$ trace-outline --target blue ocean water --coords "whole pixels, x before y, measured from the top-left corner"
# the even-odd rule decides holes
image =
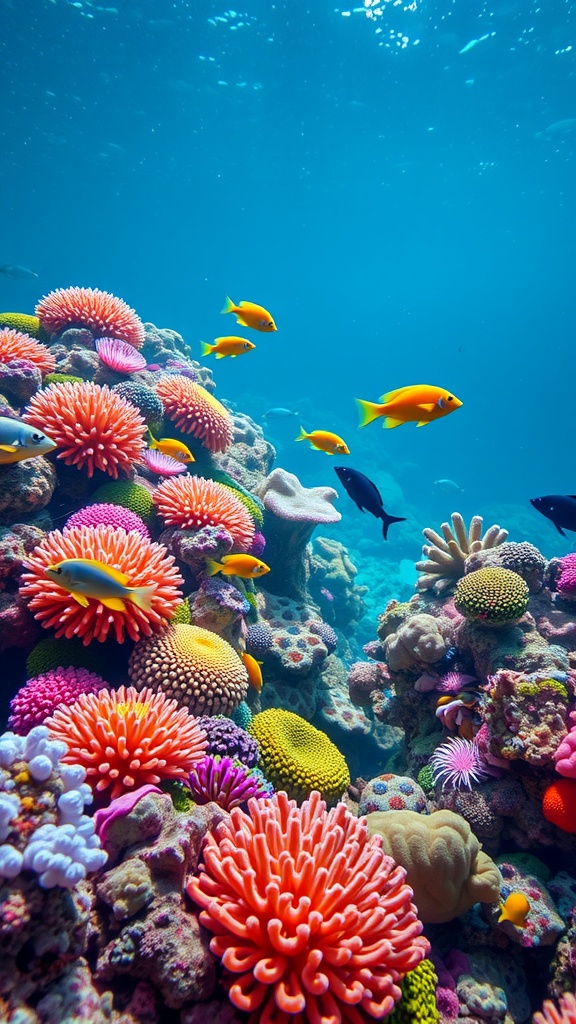
[[[535,494],[574,493],[574,267],[576,116],[576,8],[572,0],[412,0],[367,0],[353,8],[328,0],[243,0],[238,10],[211,0],[102,0],[1,0],[1,220],[0,261],[34,269],[37,280],[0,279],[0,308],[31,312],[41,294],[70,285],[102,288],[124,298],[144,320],[180,331],[198,358],[200,342],[232,331],[232,319],[219,316],[225,295],[263,303],[275,316],[279,333],[259,336],[255,353],[214,364],[218,396],[257,419],[271,406],[288,406],[300,416],[265,427],[282,465],[311,486],[330,483],[339,491],[343,522],[325,532],[348,545],[359,570],[358,582],[371,588],[365,640],[373,634],[374,616],[388,596],[410,593],[409,564],[419,558],[423,526],[437,527],[455,508],[509,528],[512,540],[533,540],[548,557],[573,548],[528,503]],[[391,388],[424,381],[448,387],[464,402],[462,410],[424,429],[381,430],[379,421],[359,432],[354,397],[374,400]],[[300,425],[342,433],[352,451],[346,461],[380,485],[388,512],[408,519],[392,527],[385,545],[378,522],[362,516],[338,485],[330,458],[293,442]],[[452,478],[463,492],[447,493],[433,486],[438,478]]]

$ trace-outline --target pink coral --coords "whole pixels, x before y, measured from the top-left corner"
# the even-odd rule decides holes
[[[182,375],[167,376],[158,381],[156,389],[158,396],[164,404],[166,415],[182,433],[191,434],[202,442],[203,446],[213,453],[225,451],[233,441],[233,420],[226,408],[202,386]]]
[[[214,934],[209,947],[220,958],[227,973],[230,1001],[239,1009],[249,1012],[248,1024],[278,1024],[329,1021],[359,1022],[369,1017],[380,1019],[390,1013],[401,994],[399,983],[427,954],[429,948],[412,902],[412,891],[404,882],[406,872],[382,851],[381,839],[369,839],[365,821],[352,816],[341,802],[329,812],[316,791],[299,807],[282,792],[267,800],[250,799],[248,815],[238,808],[208,836],[199,873],[188,880],[187,893],[203,908],[199,919]]]
[[[568,991],[559,997],[558,1008],[552,1000],[545,1000],[542,1006],[542,1011],[534,1014],[532,1024],[576,1024],[576,996]]]
[[[127,375],[146,368],[146,360],[134,347],[133,345],[115,338],[99,338],[95,343],[96,350],[102,363],[118,373]]]
[[[175,526],[187,530],[199,530],[207,526],[222,526],[229,532],[238,548],[245,551],[250,547],[254,537],[254,522],[246,508],[230,489],[213,480],[187,475],[182,477],[166,480],[154,492],[154,501],[160,516],[168,526]]]
[[[555,766],[558,773],[563,776],[571,778],[576,778],[576,712],[572,712],[569,717],[574,723],[571,729],[559,745],[554,754]]]
[[[43,376],[53,371],[55,367],[55,357],[44,345],[26,334],[13,329],[0,327],[0,363],[9,364],[16,360],[25,360],[38,368]]]
[[[10,703],[11,712],[8,721],[8,728],[20,735],[26,735],[34,727],[43,723],[46,717],[51,714],[59,704],[73,704],[82,693],[96,693],[107,687],[107,683],[99,676],[83,668],[70,667],[66,668],[58,667],[29,680],[17,693]]]
[[[111,336],[121,339],[139,349],[144,343],[144,326],[135,312],[121,299],[101,290],[88,288],[71,287],[54,290],[40,300],[36,308],[36,313],[44,330],[50,333],[59,332],[69,327],[87,326],[97,336]]]
[[[149,530],[139,515],[124,507],[108,503],[98,503],[79,510],[70,516],[66,523],[67,528],[87,526],[95,527],[100,525],[109,526],[115,529],[121,528],[127,532],[136,531],[143,537],[150,539]]]
[[[556,583],[556,588],[563,597],[570,600],[576,600],[576,553],[570,553],[560,560],[561,571]]]

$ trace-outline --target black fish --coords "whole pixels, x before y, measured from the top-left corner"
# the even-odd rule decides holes
[[[576,495],[548,495],[530,499],[531,505],[538,511],[552,522],[560,534],[565,537],[564,529],[576,532]]]
[[[7,277],[17,280],[21,280],[38,278],[38,274],[28,268],[22,266],[6,264],[4,265],[0,265],[0,272]]]
[[[362,512],[368,511],[383,522],[383,536],[386,541],[389,525],[396,522],[406,521],[404,517],[396,517],[388,515],[384,509],[381,496],[377,488],[371,480],[362,473],[347,467],[333,467],[348,494]]]

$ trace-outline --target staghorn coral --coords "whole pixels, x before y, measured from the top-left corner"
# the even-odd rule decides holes
[[[166,416],[173,422],[178,430],[185,434],[191,434],[201,441],[202,445],[212,453],[224,452],[231,443],[233,438],[232,419],[225,407],[207,390],[187,377],[177,374],[163,376],[156,385],[156,392],[164,406]]]
[[[14,360],[24,360],[30,363],[40,371],[42,376],[52,372],[55,367],[55,357],[47,347],[25,333],[5,327],[0,327],[0,364],[9,364]]]
[[[90,479],[96,470],[100,470],[117,480],[120,472],[128,472],[134,462],[138,461],[145,446],[144,436],[145,424],[138,410],[107,387],[87,382],[80,384],[54,384],[35,395],[23,417],[26,422],[46,432],[61,450],[56,457],[67,465],[86,470]]]
[[[486,699],[482,702],[481,713],[486,729],[489,754],[507,761],[520,760],[539,767],[553,765],[555,753],[567,733],[568,704],[568,692],[565,682],[538,672],[530,674],[501,669],[487,679]]]
[[[402,869],[382,853],[379,842],[369,841],[364,822],[351,816],[342,803],[329,813],[317,792],[299,808],[281,792],[268,801],[249,801],[249,815],[235,808],[229,821],[208,838],[199,872],[188,880],[186,888],[191,898],[203,908],[199,920],[214,934],[210,946],[226,970],[230,1001],[238,1008],[250,1012],[249,1024],[259,1021],[282,1024],[291,1016],[302,1021],[360,1019],[358,1012],[377,1020],[388,1014],[402,994],[398,986],[405,974],[416,967],[428,950]]]
[[[233,808],[246,804],[250,798],[271,797],[274,788],[264,778],[261,772],[249,768],[240,762],[229,757],[206,755],[194,765],[189,777],[189,785],[195,802],[202,805],[212,801],[229,812]]]
[[[299,801],[306,798],[313,790],[318,790],[328,803],[334,803],[345,791],[350,783],[350,774],[344,757],[324,732],[317,729],[298,715],[280,708],[269,708],[253,717],[248,730],[257,740],[260,752],[259,764],[265,775],[277,790],[286,790],[289,796]]]
[[[451,514],[452,527],[446,522],[441,525],[442,536],[429,528],[423,529],[423,535],[430,543],[422,547],[423,559],[416,563],[416,569],[422,574],[417,581],[417,589],[421,591],[432,590],[439,596],[451,591],[457,582],[464,574],[464,568],[467,557],[477,551],[495,547],[503,543],[509,533],[495,524],[482,534],[482,516],[473,516],[468,530],[460,513]]]
[[[138,691],[132,687],[120,686],[117,691],[105,690],[80,695],[77,701],[69,706],[61,704],[45,722],[52,738],[63,742],[68,748],[63,757],[65,763],[83,765],[89,785],[98,793],[105,793],[110,800],[146,784],[155,784],[164,779],[185,779],[206,750],[207,737],[187,709],[148,688]]]
[[[528,586],[521,576],[511,570],[499,567],[486,567],[472,572],[460,579],[457,584],[454,599],[455,608],[468,620],[490,626],[511,625],[517,622],[527,610],[529,598]]]
[[[149,639],[143,640],[135,647],[129,661],[129,676],[137,690],[148,686],[157,691],[161,691],[188,708],[196,715],[230,714],[246,696],[248,685],[248,674],[236,651],[224,640],[215,634],[194,625],[178,624]]]
[[[412,889],[420,918],[425,923],[443,923],[460,916],[476,902],[493,902],[498,901],[502,880],[496,865],[481,849],[481,845],[463,817],[446,810],[435,811],[428,815],[422,815],[412,810],[376,812],[367,816],[368,832],[382,837],[384,851],[406,869],[408,882]]]
[[[182,597],[179,587],[183,582],[174,564],[174,560],[162,545],[150,542],[135,531],[129,533],[109,526],[83,526],[49,533],[25,563],[27,571],[23,573],[20,591],[30,610],[44,628],[54,628],[56,637],[81,637],[85,645],[95,639],[102,642],[111,634],[121,644],[127,635],[134,641],[164,627],[167,619],[172,617]],[[154,587],[148,611],[127,600],[123,611],[108,610],[102,615],[103,607],[97,599],[89,598],[88,607],[83,607],[65,590],[44,573],[48,565],[72,558],[90,558],[111,566],[128,576],[130,587]]]
[[[53,713],[56,707],[62,703],[70,705],[84,693],[96,693],[109,685],[100,676],[83,668],[63,667],[59,666],[29,680],[10,701],[10,713],[7,726],[18,735],[26,735],[34,726],[42,724],[47,716]]]
[[[98,337],[110,336],[124,341],[137,348],[142,347],[144,340],[144,326],[135,312],[122,300],[108,293],[98,289],[71,287],[54,290],[40,300],[35,311],[42,328],[51,334],[59,333],[70,327],[87,327]]]
[[[200,530],[207,526],[216,526],[225,528],[233,538],[235,546],[242,550],[248,550],[254,538],[254,523],[248,511],[231,490],[209,479],[187,475],[181,478],[165,480],[157,489],[153,498],[159,514],[167,526],[176,526],[182,529],[191,529]]]

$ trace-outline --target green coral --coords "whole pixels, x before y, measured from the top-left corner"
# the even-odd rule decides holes
[[[52,384],[69,383],[84,383],[83,378],[72,375],[60,373],[50,373],[43,378],[42,387],[47,387]]]
[[[468,574],[459,580],[456,589],[454,603],[457,610],[468,619],[489,625],[503,625],[517,622],[527,610],[529,598],[529,589],[523,578],[513,571],[500,567],[485,567]]]
[[[438,979],[431,961],[425,958],[416,968],[406,974],[401,983],[402,997],[390,1015],[386,1017],[387,1024],[436,1024],[440,1019],[435,993]]]
[[[171,620],[172,624],[191,624],[192,620],[190,604],[190,598],[185,598],[177,607],[174,615]]]
[[[50,333],[45,330],[41,325],[38,317],[26,314],[9,312],[0,313],[0,327],[5,327],[14,329],[27,334],[45,343],[50,341]]]
[[[567,687],[560,681],[552,678],[548,678],[537,681],[528,681],[522,682],[517,685],[517,693],[523,696],[534,697],[538,696],[545,690],[550,690],[557,694],[564,699],[568,699],[568,692]]]
[[[107,656],[102,652],[96,650],[96,644],[89,647],[83,645],[80,639],[76,638],[69,639],[49,637],[36,644],[29,654],[26,663],[26,678],[31,679],[59,667],[65,668],[69,667],[84,668],[106,677],[106,670],[109,666]]]
[[[427,764],[420,769],[417,776],[417,781],[425,793],[429,793],[435,788],[434,775],[433,770],[430,764]]]
[[[140,516],[148,526],[155,516],[155,509],[151,493],[144,486],[128,481],[115,481],[99,487],[92,496],[92,500],[97,503],[110,503],[124,507]]]
[[[170,796],[174,808],[177,812],[186,813],[190,812],[194,805],[194,801],[189,788],[186,784],[179,780],[163,780],[160,784],[159,788]]]

